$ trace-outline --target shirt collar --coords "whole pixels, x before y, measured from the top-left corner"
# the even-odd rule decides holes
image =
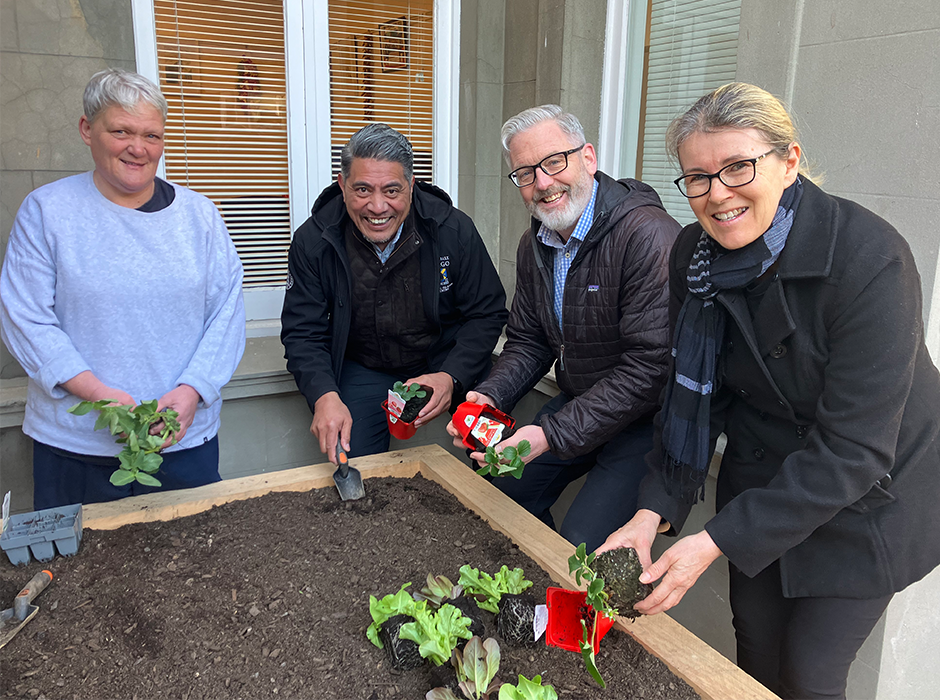
[[[388,260],[395,248],[400,238],[404,225],[404,221],[399,227],[393,239],[387,244],[383,250],[373,243],[370,242],[376,254],[382,263],[385,264]]]

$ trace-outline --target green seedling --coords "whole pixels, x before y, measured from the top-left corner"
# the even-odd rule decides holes
[[[407,402],[413,398],[423,398],[428,394],[418,383],[414,383],[407,385],[400,381],[396,381],[391,390],[396,393],[406,402]]]
[[[485,459],[485,465],[477,469],[477,473],[483,475],[500,476],[511,475],[517,479],[521,478],[525,465],[523,458],[529,455],[531,451],[531,446],[528,440],[521,440],[516,447],[509,446],[499,451],[491,445],[486,448]]]
[[[500,684],[496,677],[501,659],[499,646],[495,639],[489,638],[484,641],[474,635],[465,646],[463,652],[458,649],[453,650],[451,662],[455,669],[462,697],[468,700],[489,700],[498,689]],[[460,700],[449,688],[436,688],[426,693],[425,700]]]
[[[501,686],[499,691],[498,700],[558,700],[558,695],[551,685],[542,686],[541,681],[541,675],[536,675],[530,680],[519,674],[519,680],[518,684],[514,686],[508,683]]]
[[[157,412],[158,400],[143,402],[136,406],[119,405],[110,399],[95,401],[83,401],[67,410],[80,417],[94,410],[100,412],[94,429],[109,428],[111,434],[118,436],[116,443],[126,445],[118,455],[120,466],[110,477],[110,482],[118,487],[136,481],[147,486],[160,487],[162,483],[152,475],[158,471],[164,459],[158,452],[168,439],[173,438],[171,444],[175,444],[180,428],[177,412],[169,409],[162,412]],[[154,435],[149,434],[151,426],[161,422],[163,426],[162,430]]]
[[[436,666],[440,666],[449,660],[460,639],[469,640],[472,636],[469,630],[472,621],[463,615],[460,610],[449,604],[444,604],[435,612],[429,611],[427,601],[417,601],[411,614],[415,621],[402,625],[398,637],[415,642],[419,647],[419,654]]]
[[[406,589],[412,584],[409,582],[402,585],[401,589],[397,593],[387,595],[378,600],[374,595],[370,595],[370,614],[373,620],[367,629],[367,637],[377,648],[384,648],[384,644],[379,637],[379,632],[383,624],[392,617],[401,614],[412,616],[416,603]]]
[[[499,602],[503,594],[519,594],[534,584],[525,578],[522,568],[515,568],[511,572],[505,564],[493,577],[488,574],[468,565],[464,565],[459,569],[460,575],[458,583],[471,595],[475,598],[479,607],[495,614],[499,613]]]
[[[619,612],[609,604],[609,595],[604,589],[604,579],[599,577],[592,567],[596,557],[596,553],[586,553],[586,543],[582,543],[576,548],[576,553],[568,559],[569,573],[573,574],[578,585],[587,584],[586,603],[595,611],[589,624],[583,617],[581,621],[583,637],[579,644],[582,656],[590,674],[602,689],[607,687],[597,667],[594,650],[594,644],[598,631],[598,620],[602,614],[612,618]]]

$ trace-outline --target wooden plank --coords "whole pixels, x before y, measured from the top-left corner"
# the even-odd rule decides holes
[[[384,476],[410,477],[419,472],[440,484],[497,530],[507,535],[560,585],[572,589],[578,588],[568,572],[567,559],[575,551],[573,546],[476,474],[468,465],[458,460],[440,446],[431,445],[350,460],[350,464],[359,469],[365,479]],[[129,523],[167,520],[197,513],[226,502],[254,497],[275,491],[301,491],[332,486],[333,465],[329,463],[225,481],[194,489],[152,494],[113,502],[86,506],[83,510],[85,527],[92,529],[112,529]],[[687,682],[706,700],[726,700],[730,698],[747,698],[753,700],[772,700],[777,697],[712,648],[665,614],[660,614],[631,622],[619,619],[616,626],[639,642],[645,649],[659,658],[678,676]]]
[[[277,491],[301,491],[334,486],[332,475],[335,469],[332,464],[327,463],[228,480],[196,488],[154,493],[105,503],[91,504],[83,507],[83,522],[85,528],[106,530],[115,529],[129,523],[164,521],[191,515],[231,501],[242,500]],[[350,465],[358,469],[364,478],[391,476],[408,478],[419,472],[424,447],[409,450],[397,451],[350,460]]]

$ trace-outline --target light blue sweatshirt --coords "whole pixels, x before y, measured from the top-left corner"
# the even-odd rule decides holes
[[[216,206],[202,195],[174,184],[175,200],[162,211],[146,213],[113,204],[98,191],[90,172],[58,180],[29,193],[16,215],[0,277],[0,328],[3,340],[30,377],[23,431],[37,441],[82,455],[113,456],[122,449],[106,429],[94,431],[95,412],[79,418],[66,411],[80,400],[60,385],[87,369],[107,385],[125,391],[139,402],[157,399],[180,384],[190,385],[202,396],[193,422],[183,440],[166,452],[195,447],[218,434],[222,386],[230,379],[245,349],[245,315],[241,289],[242,265]]]

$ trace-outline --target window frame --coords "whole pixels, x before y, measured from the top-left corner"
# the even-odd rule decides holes
[[[321,191],[331,183],[330,160],[329,9],[327,0],[300,3],[284,0],[288,125],[288,159],[291,227],[292,234],[309,216],[312,205]],[[434,183],[449,193],[456,207],[457,202],[460,21],[460,0],[434,0],[434,90],[433,95]],[[246,289],[244,293],[248,335],[252,337],[278,335],[280,331],[280,314],[284,296],[284,285]],[[131,0],[137,72],[159,84],[159,74],[153,0]],[[165,161],[161,159],[157,175],[165,178]]]

